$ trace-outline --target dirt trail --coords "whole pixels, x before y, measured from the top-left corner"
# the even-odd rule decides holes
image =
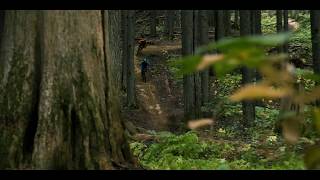
[[[162,131],[170,131],[175,132],[177,129],[183,114],[181,103],[181,94],[180,92],[181,88],[176,87],[171,78],[167,65],[166,52],[169,51],[177,51],[180,47],[174,44],[167,44],[163,45],[151,45],[142,51],[142,56],[136,56],[135,59],[136,88],[138,105],[138,109],[125,112],[125,116],[136,126],[149,130]],[[143,55],[150,55],[150,68],[147,74],[147,83],[142,82],[140,71],[140,63]]]

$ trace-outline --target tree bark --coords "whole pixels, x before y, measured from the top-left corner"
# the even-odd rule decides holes
[[[182,36],[182,55],[184,56],[188,55],[193,54],[194,46],[193,38],[194,34],[193,26],[194,22],[194,14],[193,10],[181,10],[181,14]],[[191,75],[184,75],[183,79],[184,97],[184,112],[185,120],[187,121],[195,118],[195,91],[194,86],[195,88],[194,80],[194,76],[193,74]]]
[[[283,31],[287,32],[289,31],[288,24],[288,10],[283,10]],[[287,41],[283,46],[283,51],[286,53],[288,53],[288,49],[289,47],[288,48],[289,45]]]
[[[1,42],[1,41],[3,34],[2,35],[3,31],[4,27],[3,29],[4,23],[4,14],[5,16],[4,10],[0,10],[0,44]]]
[[[202,92],[201,85],[201,73],[199,72],[195,72],[194,75],[194,89],[195,96],[194,94],[195,100],[195,116],[196,118],[200,118],[202,116],[201,109],[202,100],[201,97],[202,97],[201,92]],[[200,47],[200,41],[201,35],[200,37],[201,29],[199,25],[200,23],[200,18],[199,11],[201,10],[194,10],[193,13],[193,50],[192,54],[193,54],[196,48]]]
[[[246,127],[250,126],[253,121],[254,123],[255,117],[255,106],[253,102],[251,101],[244,101],[242,102],[243,118],[243,126]],[[250,12],[249,10],[240,10],[240,36],[247,36],[251,34]],[[253,82],[254,72],[246,67],[242,67],[244,68],[241,68],[242,74],[242,85]]]
[[[234,23],[235,27],[239,27],[239,10],[234,10]]]
[[[136,101],[135,82],[134,63],[134,50],[135,22],[135,14],[134,10],[128,10],[127,17],[127,64],[127,103],[128,107],[133,108],[137,107],[136,106]]]
[[[209,27],[208,22],[208,14],[206,10],[199,10],[199,21],[198,19],[199,25],[199,45],[204,45],[208,44],[209,41],[208,36]],[[201,95],[202,105],[203,105],[208,102],[208,98],[209,82],[209,70],[205,70],[201,72]]]
[[[128,10],[122,10],[121,13],[121,30],[122,50],[122,77],[121,81],[122,83],[122,89],[126,94],[127,90],[127,68],[128,50],[128,43],[127,30],[128,32],[127,25],[128,21],[127,16]]]
[[[107,115],[110,119],[110,128],[109,132],[111,148],[111,160],[121,166],[125,165],[132,160],[128,144],[124,135],[124,126],[120,117],[120,103],[119,92],[121,88],[120,80],[121,74],[121,36],[120,38],[121,30],[121,10],[109,10],[104,12],[104,36],[106,67],[108,85],[105,91],[108,92],[106,105],[107,107]]]
[[[250,25],[251,29],[251,34],[257,34],[255,33],[256,27],[255,29],[256,24],[255,19],[255,10],[250,10],[250,17],[251,27]]]
[[[3,46],[1,48],[1,58],[4,66],[0,66],[0,118],[2,122],[0,126],[0,153],[2,158],[0,164],[1,169],[31,168],[38,169],[113,169],[116,164],[122,166],[131,161],[130,151],[123,132],[124,128],[120,119],[118,103],[114,96],[118,96],[113,79],[113,66],[115,53],[111,46],[108,34],[112,32],[109,26],[108,12],[96,11],[67,11],[6,11],[5,18]]]
[[[224,21],[223,10],[216,10],[215,18],[216,18],[215,34],[215,40],[217,41],[221,39],[225,36]]]
[[[224,22],[225,36],[230,36],[231,20],[230,10],[223,10]]]
[[[254,34],[258,35],[262,35],[261,22],[261,10],[254,10],[253,17],[254,15],[254,22],[253,26],[254,30],[253,29]],[[258,81],[262,79],[262,77],[260,73],[256,70],[256,80]]]
[[[215,10],[209,10],[206,12],[208,12],[209,26],[210,27],[214,27],[215,25]]]
[[[262,35],[261,20],[261,10],[255,10],[255,15],[254,13],[255,19],[255,34],[260,35]]]
[[[283,14],[282,10],[276,10],[276,29],[277,33],[279,33],[283,32]],[[284,52],[283,46],[279,46],[278,49],[278,51],[279,53]]]

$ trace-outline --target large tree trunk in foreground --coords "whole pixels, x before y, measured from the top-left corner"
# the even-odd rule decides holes
[[[121,10],[109,10],[104,12],[104,36],[105,40],[104,45],[104,53],[106,61],[105,66],[107,74],[106,78],[108,83],[105,92],[107,92],[106,104],[107,114],[109,121],[109,135],[111,147],[111,157],[112,161],[121,165],[125,165],[129,161],[131,160],[131,156],[129,150],[129,148],[124,135],[124,129],[120,115],[120,103],[119,92],[121,88],[120,78],[121,76],[121,39],[120,35],[121,31]]]
[[[255,106],[253,102],[251,101],[244,101],[242,102],[243,118],[243,125],[244,127],[248,127],[253,121],[254,123],[255,115]],[[250,21],[250,11],[248,10],[240,10],[240,35],[243,36],[247,36],[251,34],[251,26],[252,28]],[[242,85],[253,82],[254,74],[253,70],[246,68],[248,67],[244,67],[241,69],[242,73]]]
[[[110,43],[111,39],[106,35],[114,31],[108,27],[112,21],[108,12],[96,11],[6,11],[5,18],[4,37],[1,48],[0,89],[0,147],[1,160],[0,169],[25,167],[39,169],[113,169],[115,164],[123,166],[131,159],[129,148],[124,136],[123,126],[119,116],[119,106],[114,96],[118,96],[113,78],[112,64],[117,60],[112,59],[115,55]]]

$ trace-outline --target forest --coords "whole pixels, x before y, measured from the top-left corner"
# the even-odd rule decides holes
[[[320,169],[320,10],[0,10],[0,170],[308,170]]]

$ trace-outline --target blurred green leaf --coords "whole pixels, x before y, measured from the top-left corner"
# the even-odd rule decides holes
[[[262,36],[250,36],[235,38],[227,38],[220,41],[216,43],[214,42],[206,46],[200,47],[196,52],[194,56],[187,56],[180,59],[174,61],[173,65],[180,69],[178,72],[180,74],[190,74],[197,71],[197,67],[203,59],[202,60],[202,55],[215,49],[218,49],[224,56],[224,60],[211,63],[204,63],[210,66],[214,63],[214,69],[216,74],[218,78],[232,71],[236,68],[243,65],[249,68],[256,68],[260,66],[266,60],[266,56],[263,47],[274,46],[278,45],[285,42],[289,37],[290,33],[281,33],[281,34]]]
[[[170,65],[176,67],[178,69],[177,74],[180,75],[186,74],[190,74],[196,71],[197,67],[201,61],[202,56],[196,55],[194,56],[187,56],[179,59],[173,60],[170,63]]]
[[[278,46],[286,42],[289,38],[291,34],[292,33],[280,33],[278,34],[274,34],[262,36],[247,36],[235,38],[225,38],[220,41],[211,43],[206,46],[201,47],[197,49],[196,54],[201,54],[212,51],[212,50],[217,49],[223,53],[226,52],[230,51],[234,51],[236,49],[245,49],[249,48],[266,47]]]

